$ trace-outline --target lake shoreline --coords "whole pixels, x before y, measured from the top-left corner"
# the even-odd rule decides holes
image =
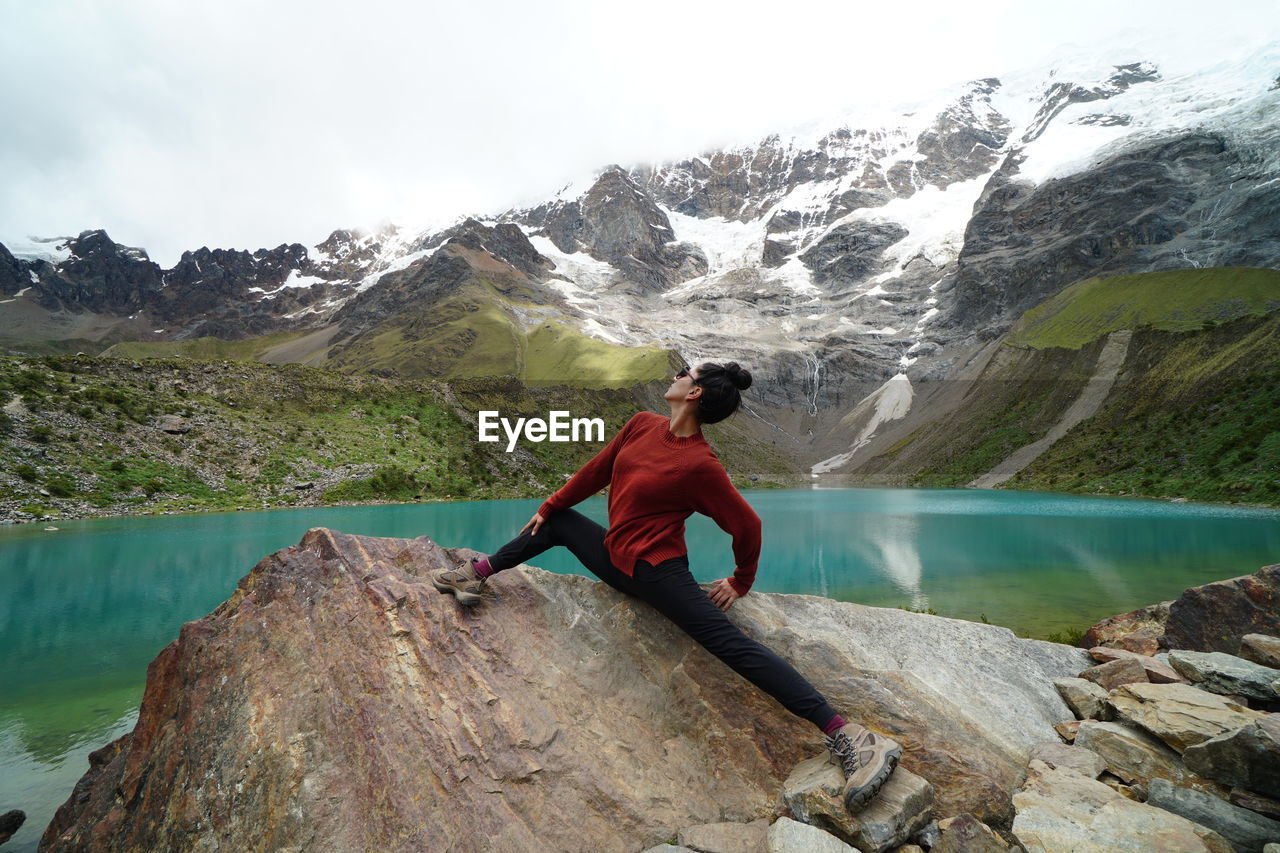
[[[37,517],[6,507],[0,507],[0,525],[7,527],[44,524],[60,521],[82,521],[119,518],[144,518],[166,516],[197,515],[305,509],[328,509],[344,507],[402,506],[445,503],[467,503],[492,500],[541,500],[546,494],[540,493],[524,497],[487,495],[429,498],[412,501],[386,500],[286,503],[231,507],[217,506],[203,507],[187,505],[181,508],[161,508],[139,511],[116,507],[96,508],[87,506],[75,507],[73,511]],[[797,485],[758,489],[743,489],[743,491],[811,490],[816,491],[849,489],[872,490],[899,489],[918,491],[956,491],[1039,494],[1069,497],[1108,498],[1266,510],[1280,510],[1280,505],[1237,501],[1214,501],[1173,496],[1151,496],[1127,493],[1073,492],[1040,492],[1022,489],[988,489],[961,487],[897,486],[846,484],[834,486],[823,485],[810,481],[799,481]],[[155,507],[165,507],[160,501]]]

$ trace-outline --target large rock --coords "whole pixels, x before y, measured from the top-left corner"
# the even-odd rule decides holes
[[[1228,732],[1190,747],[1184,752],[1184,760],[1188,768],[1205,777],[1272,797],[1280,797],[1280,714],[1270,714],[1238,729]]]
[[[784,817],[778,819],[769,829],[767,837],[768,853],[854,853],[855,849],[834,836],[814,827]]]
[[[1171,666],[1201,689],[1224,695],[1238,695],[1267,702],[1273,702],[1279,699],[1272,684],[1280,677],[1280,671],[1233,655],[1220,652],[1205,653],[1182,650],[1175,650],[1168,653]]]
[[[1081,643],[1087,647],[1107,647],[1125,650],[1145,656],[1154,655],[1160,649],[1160,639],[1164,634],[1171,602],[1164,602],[1108,618],[1096,624],[1087,631]]]
[[[1148,804],[1164,809],[1217,832],[1233,844],[1239,853],[1260,853],[1266,843],[1280,838],[1280,822],[1264,817],[1220,799],[1197,791],[1176,787],[1167,779],[1152,780],[1148,794]]]
[[[1086,669],[1079,674],[1080,678],[1096,683],[1107,691],[1113,690],[1122,685],[1136,683],[1145,683],[1149,681],[1144,667],[1136,659],[1128,658],[1120,658]]]
[[[764,853],[767,847],[767,836],[770,823],[766,818],[748,823],[719,823],[699,825],[682,829],[678,836],[679,845],[703,853]]]
[[[866,853],[879,853],[902,844],[930,822],[932,815],[933,790],[927,781],[901,767],[897,768],[875,798],[854,815],[844,805],[840,796],[843,785],[843,771],[819,757],[800,763],[784,783],[781,803],[796,819],[826,831]]]
[[[1239,656],[1250,661],[1274,668],[1280,668],[1280,638],[1261,634],[1247,634],[1242,639],[1239,651]]]
[[[1089,778],[1095,779],[1108,769],[1105,760],[1097,753],[1081,746],[1063,744],[1057,740],[1036,745],[1031,752],[1031,759],[1040,761],[1052,768],[1062,768],[1071,769]]]
[[[1119,851],[1160,851],[1164,853],[1196,852],[1231,853],[1232,847],[1219,835],[1186,819],[1157,808],[1129,800],[1106,785],[1067,769],[1052,769],[1036,760],[1029,767],[1026,786],[1012,799],[1017,812],[1012,831],[1028,853],[1115,853]]]
[[[1061,696],[1079,719],[1106,719],[1111,712],[1107,703],[1108,691],[1093,681],[1077,677],[1075,678],[1056,678],[1051,681]]]
[[[1168,664],[1151,656],[1139,654],[1126,650],[1097,646],[1089,649],[1090,654],[1096,661],[1107,662],[1122,659],[1131,659],[1137,661],[1143,668],[1146,674],[1146,680],[1155,683],[1186,683],[1187,679],[1180,675]]]
[[[1163,648],[1222,652],[1234,655],[1239,649],[1243,637],[1248,634],[1280,635],[1280,564],[1262,567],[1257,573],[1188,589],[1171,604],[1161,643]]]
[[[1115,723],[1084,721],[1078,730],[1075,745],[1099,756],[1109,772],[1130,785],[1137,784],[1144,791],[1149,781],[1156,778],[1167,779],[1180,786],[1199,789],[1220,797],[1227,796],[1226,790],[1206,779],[1200,777],[1185,767],[1174,750],[1154,737],[1139,729]]]
[[[1144,684],[1126,684],[1111,693],[1108,700],[1117,716],[1144,728],[1181,753],[1188,747],[1244,726],[1263,715],[1226,698],[1183,684]]]
[[[820,747],[816,731],[728,669],[652,609],[594,580],[518,567],[491,582],[492,600],[472,611],[435,592],[424,576],[462,556],[428,541],[355,537],[316,528],[301,543],[264,559],[212,615],[188,624],[152,664],[137,726],[88,774],[45,833],[48,850],[222,849],[396,850],[468,848],[481,836],[491,850],[633,851],[663,842],[691,824],[767,818],[789,769]],[[941,813],[969,812],[991,823],[1005,816],[1031,745],[1052,737],[1052,724],[1071,715],[1048,681],[1087,665],[1085,651],[1017,637],[1001,628],[797,595],[752,594],[735,605],[730,617],[805,672],[847,718],[867,720],[908,747],[901,764],[933,783]]]

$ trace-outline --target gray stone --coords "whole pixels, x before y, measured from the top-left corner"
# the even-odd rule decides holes
[[[1139,729],[1112,722],[1087,721],[1082,723],[1076,739],[1076,746],[1097,754],[1104,762],[1108,771],[1124,782],[1130,784],[1138,783],[1143,786],[1152,778],[1164,778],[1184,787],[1193,787],[1220,796],[1226,796],[1226,791],[1213,783],[1194,774],[1185,767],[1174,750],[1153,736]]]
[[[642,851],[642,853],[699,853],[686,847],[663,843]]]
[[[1179,672],[1202,689],[1224,695],[1237,695],[1269,702],[1279,699],[1272,684],[1280,675],[1276,669],[1221,652],[1208,653],[1180,650],[1173,650],[1169,656],[1171,665]]]
[[[681,830],[678,835],[679,845],[704,853],[763,853],[767,848],[767,836],[770,823],[766,818],[744,824],[740,823],[726,822],[693,826]]]
[[[1267,842],[1280,838],[1280,823],[1201,792],[1177,787],[1167,780],[1155,778],[1149,786],[1147,803],[1178,815],[1217,832],[1233,844],[1237,850],[1249,853],[1259,853]]]
[[[782,817],[770,827],[767,835],[768,853],[853,853],[854,848],[832,835],[812,826]]]
[[[1052,678],[1052,683],[1067,704],[1079,719],[1107,719],[1110,713],[1110,709],[1106,702],[1108,691],[1093,681],[1078,677],[1074,678]]]
[[[789,810],[795,819],[804,823],[834,830],[843,837],[850,837],[857,829],[857,825],[840,798],[844,782],[842,770],[829,762],[824,755],[799,762],[783,784],[781,797],[783,805]]]
[[[1262,634],[1248,634],[1242,637],[1239,653],[1241,658],[1270,667],[1280,669],[1280,638]]]
[[[1080,746],[1067,745],[1057,741],[1033,745],[1030,755],[1032,759],[1037,759],[1052,767],[1074,770],[1090,778],[1096,778],[1108,768],[1103,758],[1095,752]]]
[[[1269,843],[1263,846],[1263,853],[1280,853],[1280,843]]]
[[[1221,836],[1184,818],[1154,807],[1129,800],[1106,785],[1068,770],[1050,768],[1034,759],[1028,769],[1027,784],[1013,799],[1016,815],[1012,827],[1014,835],[1029,853],[1115,853],[1119,851],[1159,851],[1163,853],[1204,853],[1231,853],[1232,847]]]
[[[1184,684],[1155,684],[1144,683],[1124,685],[1111,692],[1108,700],[1117,716],[1144,728],[1181,753],[1188,747],[1241,727],[1264,715],[1220,696]]]
[[[933,789],[927,781],[899,766],[873,800],[856,815],[857,829],[848,840],[863,853],[880,853],[904,843],[927,824],[932,819]]]
[[[913,841],[927,849],[931,849],[936,846],[940,841],[940,831],[937,821],[932,821],[927,824],[913,837]]]
[[[796,819],[829,832],[863,851],[880,851],[905,842],[930,821],[933,799],[932,788],[927,781],[899,766],[874,799],[855,815],[848,812],[840,797],[844,779],[842,772],[823,758],[819,757],[799,763],[783,785],[782,801]]]
[[[1184,753],[1184,760],[1188,768],[1203,776],[1271,797],[1280,797],[1280,714],[1269,714],[1236,730],[1228,732],[1190,747]]]

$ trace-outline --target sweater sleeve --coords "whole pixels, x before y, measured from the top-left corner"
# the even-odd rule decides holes
[[[645,413],[641,412],[633,416],[601,451],[581,468],[568,482],[543,502],[538,511],[545,519],[559,511],[573,506],[598,492],[611,482],[614,461],[619,450],[636,430]]]
[[[758,516],[734,486],[723,466],[717,462],[700,469],[699,473],[703,475],[693,493],[693,504],[696,511],[713,519],[720,528],[732,536],[732,547],[736,563],[734,574],[728,581],[740,596],[747,594],[754,582],[761,548],[761,522]]]

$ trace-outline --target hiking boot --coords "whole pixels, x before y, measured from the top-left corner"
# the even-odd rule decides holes
[[[451,569],[438,572],[431,576],[432,583],[439,592],[454,594],[460,605],[473,606],[481,601],[483,588],[487,579],[478,576],[473,565],[474,560],[466,559]]]
[[[830,753],[830,761],[843,769],[846,779],[842,794],[843,801],[850,811],[856,811],[868,803],[878,792],[891,775],[901,755],[902,747],[893,740],[870,731],[855,723],[848,723],[823,740]]]

